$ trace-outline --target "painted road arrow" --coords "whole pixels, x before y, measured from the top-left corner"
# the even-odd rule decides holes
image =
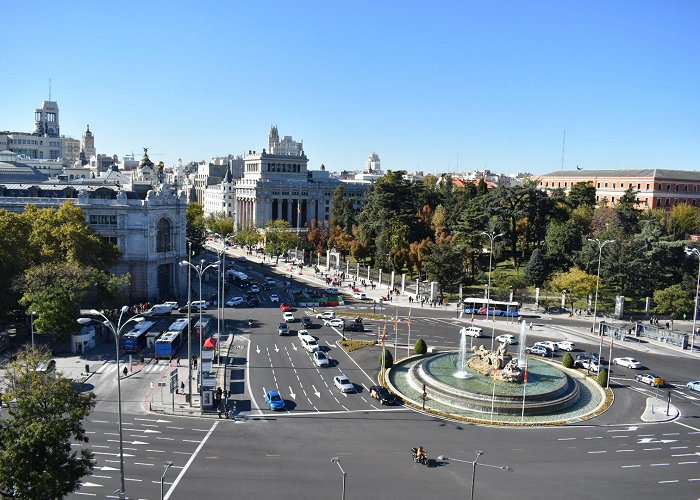
[[[259,346],[256,345],[256,351],[259,355],[260,352],[260,350]]]
[[[147,445],[150,444],[146,442],[136,441],[130,442],[126,441],[124,441],[125,444],[138,445]],[[117,440],[106,440],[109,442],[120,442]]]
[[[637,443],[640,444],[661,443],[663,444],[675,442],[678,440],[664,440],[666,439],[655,440],[652,438],[643,438]]]
[[[279,352],[279,349],[277,345],[275,344],[274,348],[275,352]]]
[[[81,487],[101,487],[104,485],[94,483],[86,482],[85,483],[81,483]]]
[[[161,433],[161,431],[154,430],[148,429],[124,429],[124,431],[134,432],[143,433]]]
[[[145,421],[159,423],[170,423],[172,422],[168,420],[158,419],[152,419],[138,418],[134,418],[134,420],[139,421]]]
[[[292,392],[292,389],[290,385],[289,387],[289,392],[290,390],[289,394],[292,399],[295,399],[296,395]]]
[[[96,470],[105,471],[116,471],[120,469],[108,466],[103,466],[101,467],[95,467]]]
[[[313,390],[315,395],[320,398],[320,392],[316,389],[314,385],[312,385]]]
[[[292,348],[296,351],[297,349],[296,344],[292,344]]]

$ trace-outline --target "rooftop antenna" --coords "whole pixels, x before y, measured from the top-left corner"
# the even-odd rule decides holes
[[[565,145],[566,136],[566,132],[564,129],[563,138],[562,151],[561,170],[563,170],[564,166]]]
[[[47,100],[51,101],[51,78],[49,78],[49,99]]]

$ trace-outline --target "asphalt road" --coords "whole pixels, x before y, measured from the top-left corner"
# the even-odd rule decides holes
[[[327,326],[310,330],[333,361],[330,367],[317,369],[295,335],[279,338],[276,329],[282,315],[277,304],[269,303],[269,293],[278,293],[287,299],[283,285],[273,292],[262,292],[260,308],[226,308],[224,326],[245,348],[236,352],[231,374],[242,415],[237,421],[156,415],[145,412],[143,402],[153,395],[149,382],[161,380],[167,368],[153,368],[123,381],[126,490],[130,498],[158,498],[164,460],[175,462],[164,481],[169,498],[284,498],[323,499],[341,496],[341,471],[330,457],[338,457],[347,475],[347,499],[465,498],[471,485],[471,465],[451,460],[434,460],[439,455],[471,462],[477,449],[484,452],[478,463],[512,467],[512,473],[494,467],[477,466],[474,498],[588,498],[605,495],[615,498],[697,498],[700,484],[700,395],[684,388],[685,381],[700,378],[697,359],[650,345],[627,342],[616,344],[612,357],[633,356],[670,382],[658,392],[671,391],[673,403],[682,415],[675,421],[651,424],[640,421],[648,397],[658,391],[633,380],[636,371],[614,366],[611,381],[617,399],[612,408],[597,418],[575,425],[541,428],[490,427],[446,421],[401,407],[381,407],[367,392],[378,372],[378,347],[347,354],[335,345],[341,333]],[[96,453],[98,467],[75,497],[86,496],[109,497],[119,486],[118,442],[116,422],[116,380],[107,363],[103,373],[89,379],[98,395],[98,407],[85,425],[91,433],[89,445]],[[393,323],[366,319],[367,332],[352,335],[374,339],[386,324],[387,342],[398,340],[397,354],[400,358],[419,336],[436,349],[457,349],[460,329],[468,318],[459,320],[456,311],[413,308],[408,341],[408,310],[399,310],[396,335]],[[527,341],[571,339],[579,351],[598,351],[596,340],[576,332],[576,318],[533,318]],[[517,323],[498,320],[494,323],[476,319],[487,335],[473,342],[490,346],[491,332],[519,334]],[[274,413],[264,405],[263,392],[272,388],[281,391],[288,409]],[[332,377],[340,373],[348,375],[358,392],[345,395],[332,386]],[[411,461],[410,448],[422,444],[434,461],[426,468]],[[358,310],[367,312],[368,305],[337,309],[351,319]],[[253,329],[247,326],[248,316],[256,320]],[[294,315],[314,314],[300,308]],[[234,289],[226,293],[227,297],[240,294]]]

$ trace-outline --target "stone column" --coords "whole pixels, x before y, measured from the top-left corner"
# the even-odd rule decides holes
[[[379,289],[380,285],[381,287],[382,279],[382,272],[383,272],[381,268],[379,270],[379,274],[377,288]]]
[[[326,253],[327,260],[326,264],[326,268],[329,272],[331,268],[330,254],[330,250],[327,250]]]
[[[356,265],[356,279],[359,280],[360,278],[359,274],[360,270],[360,266],[359,261]]]
[[[346,260],[346,273],[345,273],[348,278],[349,276],[349,261]]]
[[[394,289],[395,281],[395,271],[392,270],[391,275],[390,284],[389,289],[392,290]]]
[[[370,279],[371,266],[368,265],[367,268],[367,281],[371,280]]]
[[[405,273],[401,275],[401,294],[404,294],[405,292],[405,287],[406,275]]]

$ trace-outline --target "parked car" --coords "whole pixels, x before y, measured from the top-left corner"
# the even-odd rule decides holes
[[[612,364],[619,365],[627,368],[634,369],[642,369],[642,364],[638,361],[631,357],[619,357],[612,360]]]
[[[329,326],[337,328],[344,328],[344,322],[343,320],[338,318],[328,320],[324,320],[324,324],[325,326]]]
[[[395,396],[384,387],[380,386],[370,386],[370,395],[384,405],[389,405],[395,403]]]
[[[320,313],[316,314],[316,318],[325,320],[327,319],[331,319],[335,318],[335,312],[331,311],[325,311]]]
[[[647,373],[643,374],[639,374],[635,376],[635,380],[655,387],[659,387],[665,385],[665,380],[661,377],[653,373]]]
[[[171,308],[171,310],[177,310],[179,307],[177,302],[175,301],[167,301],[162,304],[165,305],[172,307]]]
[[[597,362],[598,358],[597,354],[593,353],[583,352],[585,353],[580,353],[576,355],[576,361],[581,360],[587,360],[592,359],[592,360]],[[601,362],[605,359],[601,357]]]
[[[312,357],[313,360],[315,365],[319,367],[325,367],[329,366],[329,360],[325,353],[321,350],[313,352]]]
[[[472,337],[478,338],[483,336],[483,331],[481,328],[474,326],[469,326],[467,327],[463,327],[459,330],[460,335],[466,335]]]
[[[534,346],[530,347],[526,347],[525,352],[529,354],[539,355],[540,356],[544,357],[548,355],[549,354],[548,350],[544,347],[540,346]]]
[[[195,301],[190,302],[190,309],[193,311],[198,311],[201,309],[206,309],[209,307],[209,303],[207,301],[203,300],[199,300]],[[187,312],[188,310],[188,304],[186,304],[178,309],[181,312]]]
[[[230,307],[234,307],[240,305],[244,303],[243,297],[237,296],[229,299],[225,304],[226,306]]]
[[[255,293],[259,293],[260,291],[260,289],[258,285],[257,284],[253,284],[251,288],[251,292]]]
[[[313,353],[319,350],[319,346],[317,341],[314,337],[310,335],[304,330],[302,330],[306,333],[302,335],[301,332],[298,336],[303,348],[309,353]]]
[[[574,350],[576,345],[572,342],[567,340],[562,340],[564,341],[560,341],[556,342],[557,347],[562,350],[570,352]]]
[[[290,305],[283,303],[280,306],[280,310],[283,312],[289,312],[293,309],[292,308]]]
[[[688,382],[686,385],[687,388],[696,391],[700,391],[700,381],[690,381],[692,382]]]
[[[304,328],[312,328],[313,326],[313,321],[308,316],[304,316],[301,320],[301,323]]]
[[[534,346],[540,346],[545,348],[549,350],[549,351],[556,352],[558,349],[556,343],[552,341],[542,341],[534,343]]]
[[[279,296],[276,294],[272,294],[271,293],[270,298],[271,303],[278,303],[279,301]]]
[[[288,325],[285,323],[279,323],[278,328],[278,335],[280,336],[284,336],[288,335],[290,331]]]
[[[349,380],[346,376],[342,375],[338,375],[333,378],[334,384],[341,392],[346,393],[355,391],[355,387]]]
[[[283,319],[285,323],[287,323],[294,322],[295,320],[293,313],[289,312],[284,312],[283,315]]]
[[[151,316],[167,316],[171,314],[173,309],[170,305],[166,304],[156,304],[149,309],[146,313]]]
[[[270,390],[265,393],[265,401],[271,410],[281,410],[285,409],[285,403],[278,391]]]
[[[363,292],[356,292],[354,293],[353,294],[353,298],[355,298],[357,300],[366,300],[367,298],[366,294]]]
[[[517,338],[510,334],[504,334],[496,337],[496,340],[501,343],[512,344],[517,344],[518,342]]]

